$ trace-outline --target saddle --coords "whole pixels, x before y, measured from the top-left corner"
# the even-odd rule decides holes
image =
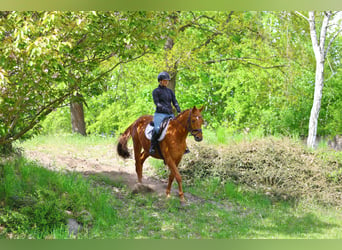
[[[160,128],[158,134],[158,141],[162,141],[165,137],[169,123],[169,121],[173,118],[165,118],[162,122],[160,126]],[[154,128],[154,123],[152,120],[147,126],[145,130],[145,135],[148,140],[151,140]]]

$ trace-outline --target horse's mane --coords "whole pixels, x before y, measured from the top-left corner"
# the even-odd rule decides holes
[[[175,119],[180,116],[184,114],[186,112],[190,110],[192,108],[188,108],[190,109],[187,109],[178,114],[175,118]]]

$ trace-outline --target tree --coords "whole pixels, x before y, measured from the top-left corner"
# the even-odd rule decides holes
[[[70,110],[71,118],[72,132],[74,133],[78,133],[84,136],[86,136],[86,126],[84,116],[84,111],[83,102],[84,100],[82,95],[77,92],[76,91],[76,96],[72,96],[70,99]]]
[[[248,127],[252,130],[259,129],[267,134],[278,134],[307,136],[311,104],[311,94],[314,90],[313,82],[314,74],[312,67],[315,61],[307,20],[290,12],[234,12],[229,23],[225,22],[230,13],[214,12],[178,12],[179,20],[176,24],[177,28],[165,34],[173,39],[173,48],[167,51],[170,66],[177,61],[177,98],[182,107],[189,107],[199,104],[204,104],[207,108],[205,114],[208,125],[214,128],[223,127],[235,132]],[[149,84],[152,78],[155,86],[155,75],[161,69],[165,69],[165,57],[166,51],[161,46],[159,52],[148,56],[138,63],[124,67],[127,74],[124,78],[115,78],[115,85],[126,90],[125,95],[135,97],[128,103],[126,98],[117,101],[115,110],[130,109],[129,114],[134,114],[133,118],[143,113],[151,112],[146,109],[142,110],[134,110],[137,105],[131,103],[140,99],[140,94],[144,99],[145,103],[150,103]],[[321,103],[324,110],[329,104],[330,110],[334,108],[337,118],[340,110],[334,100],[338,98],[336,88],[328,90],[334,98]],[[334,68],[338,67],[339,53],[335,52],[336,59],[329,57],[330,63]],[[136,82],[146,83],[130,92],[126,87]],[[116,117],[122,123],[130,123],[126,113]],[[138,64],[152,66],[148,70]],[[336,51],[338,47],[334,46],[330,51]],[[334,102],[334,107],[326,102]],[[139,94],[133,92],[139,88]],[[324,118],[331,117],[325,114]]]
[[[321,107],[321,102],[323,93],[324,79],[324,67],[327,56],[333,42],[342,30],[342,28],[334,32],[329,32],[328,30],[331,19],[337,12],[327,11],[320,13],[323,17],[321,24],[320,31],[320,35],[318,36],[317,24],[316,17],[316,13],[310,10],[308,18],[297,12],[298,13],[308,20],[309,24],[313,50],[315,55],[316,62],[315,75],[315,83],[314,98],[310,116],[309,127],[308,133],[307,146],[313,148],[315,147],[316,138],[317,134],[318,120]],[[326,42],[330,38],[329,44]]]
[[[168,87],[175,92],[177,75],[180,66],[184,67],[184,66],[193,64],[194,59],[196,59],[198,53],[200,53],[202,49],[209,45],[218,36],[223,35],[223,31],[226,27],[230,19],[233,12],[226,12],[180,11],[166,13],[166,28],[164,32],[167,38],[165,43],[163,52],[165,60],[162,66],[164,68],[171,74],[171,80]]]
[[[155,27],[153,18],[145,12],[35,12],[30,11],[18,12],[0,12],[0,111],[0,148],[10,148],[12,142],[24,136],[52,111],[61,105],[69,98],[97,83],[118,65],[130,61],[147,53],[155,47],[154,40],[160,40],[159,29]],[[104,71],[99,70],[100,65],[107,61],[112,61],[112,66]]]

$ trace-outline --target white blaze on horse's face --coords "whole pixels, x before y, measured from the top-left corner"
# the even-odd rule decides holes
[[[193,135],[195,140],[198,141],[202,141],[203,137],[202,136],[202,131],[201,127],[204,122],[201,115],[196,115],[198,116],[193,116],[191,120],[191,135]]]

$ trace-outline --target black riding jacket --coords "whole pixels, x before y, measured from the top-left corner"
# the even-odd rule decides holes
[[[156,112],[159,113],[172,114],[172,108],[171,103],[173,104],[179,114],[181,111],[179,105],[175,97],[175,96],[174,92],[170,89],[166,87],[159,85],[158,88],[154,89],[152,93],[154,102],[156,106]]]

